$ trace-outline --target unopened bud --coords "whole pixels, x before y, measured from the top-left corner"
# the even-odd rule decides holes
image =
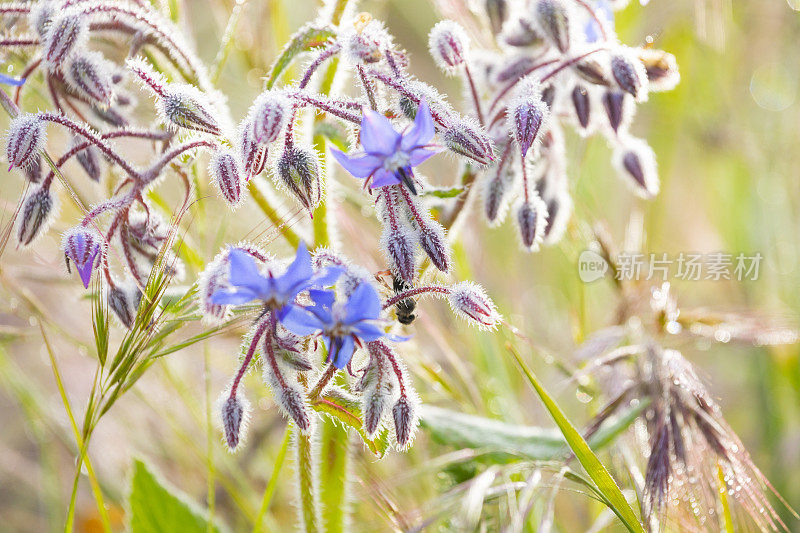
[[[659,186],[656,161],[654,152],[646,142],[640,139],[625,138],[615,152],[614,159],[616,165],[622,175],[628,178],[626,181],[633,186],[634,191],[640,196],[647,199],[653,198],[659,192]]]
[[[345,33],[342,38],[343,44],[343,50],[347,58],[353,63],[375,64],[383,58],[383,52],[391,42],[388,34],[382,23],[362,13],[357,19],[354,25],[354,29]]]
[[[319,204],[321,197],[321,187],[319,179],[319,166],[316,155],[309,150],[292,145],[287,146],[277,163],[277,175],[284,186],[290,191],[310,213]]]
[[[393,407],[392,411],[395,428],[395,434],[398,445],[403,449],[407,448],[412,441],[417,424],[417,419],[415,406],[412,403],[406,396],[401,396]]]
[[[19,114],[10,124],[6,142],[6,153],[10,170],[15,167],[26,168],[35,162],[40,151],[44,148],[46,140],[46,132],[45,123],[35,114]]]
[[[508,15],[508,0],[484,0],[485,9],[489,20],[490,27],[495,35],[499,34]]]
[[[629,121],[633,113],[633,107],[630,101],[630,97],[624,93],[616,90],[610,90],[605,92],[602,98],[603,105],[610,125],[613,131],[618,133],[622,130],[626,128]]]
[[[301,392],[291,387],[285,387],[276,392],[276,401],[284,413],[292,419],[302,433],[308,433],[311,429],[311,423],[305,401]]]
[[[623,49],[611,56],[611,71],[616,82],[619,88],[630,94],[638,101],[646,100],[647,96],[647,74],[643,63],[631,52],[626,49]]]
[[[123,287],[112,284],[110,284],[107,294],[107,300],[108,306],[114,313],[123,325],[130,329],[134,325],[142,295],[139,289],[133,284]]]
[[[217,304],[213,303],[212,297],[216,291],[228,285],[229,269],[229,262],[228,257],[229,249],[225,249],[215,256],[213,260],[207,264],[205,268],[198,278],[198,287],[197,296],[199,309],[203,316],[204,321],[210,324],[220,324],[227,316],[230,306]]]
[[[562,53],[566,52],[570,47],[570,12],[566,4],[561,0],[537,0],[534,7],[534,17],[542,34]]]
[[[232,152],[226,148],[220,148],[214,152],[210,159],[209,168],[209,172],[227,202],[234,207],[238,205],[241,201],[242,183],[241,170],[238,161]]]
[[[255,101],[251,109],[250,117],[252,121],[252,127],[256,142],[261,143],[270,143],[276,140],[289,118],[291,110],[290,103],[285,95],[277,91],[266,91],[260,95]]]
[[[113,87],[112,79],[113,67],[99,52],[86,51],[75,54],[66,69],[66,80],[71,89],[86,99],[94,101],[104,106],[108,106],[111,102]]]
[[[501,318],[496,309],[495,305],[480,286],[470,281],[464,281],[450,287],[450,292],[448,296],[448,300],[452,309],[456,314],[465,318],[483,328],[492,328],[496,327]]]
[[[19,220],[18,225],[18,240],[21,245],[26,246],[30,244],[39,236],[44,233],[47,227],[53,219],[54,205],[54,201],[49,189],[39,188],[28,195],[18,215]]]
[[[445,20],[437,23],[432,29],[429,34],[429,47],[431,55],[439,67],[446,72],[454,72],[465,62],[468,43],[468,38],[463,28],[455,22],[449,20]]]
[[[177,127],[218,135],[221,131],[218,123],[213,114],[213,107],[203,93],[193,86],[180,84],[167,85],[161,103],[162,111],[167,123]]]
[[[450,251],[448,246],[444,228],[436,221],[430,220],[421,225],[419,229],[419,244],[428,256],[435,267],[442,272],[449,272]]]
[[[514,179],[513,170],[507,168],[497,172],[486,181],[484,188],[483,201],[484,199],[484,213],[490,225],[495,226],[501,223],[505,217],[509,201],[509,194],[512,188]]]
[[[45,62],[54,70],[59,70],[74,51],[81,50],[88,36],[88,27],[85,17],[78,13],[68,13],[52,20],[47,30],[43,45]]]
[[[546,223],[546,206],[536,194],[533,194],[531,199],[522,202],[517,209],[517,221],[522,242],[526,249],[530,251],[537,251],[542,240]]]
[[[28,19],[29,24],[36,32],[40,39],[44,40],[54,17],[57,15],[58,8],[55,2],[48,0],[41,0],[32,4]]]
[[[512,122],[509,126],[520,148],[523,159],[536,140],[549,114],[549,107],[542,101],[538,87],[533,80],[524,80],[521,84],[521,88],[516,97],[509,106],[509,117]]]
[[[610,85],[608,67],[608,60],[606,55],[601,55],[605,63],[596,56],[603,53],[601,52],[580,59],[573,67],[577,74],[586,81],[594,85],[599,85],[606,86]]]
[[[42,160],[41,155],[37,153],[28,165],[24,167],[24,172],[27,180],[31,183],[39,183],[42,178]]]
[[[231,395],[227,391],[223,396],[220,407],[220,413],[222,426],[227,447],[232,452],[236,451],[239,445],[244,439],[246,432],[250,409],[249,402],[242,396],[238,394]]]
[[[576,118],[581,127],[585,130],[589,126],[591,115],[591,103],[588,90],[583,85],[577,85],[572,89],[571,97]]]
[[[473,124],[467,120],[462,119],[456,121],[445,131],[443,136],[444,142],[448,149],[458,154],[468,158],[481,165],[488,165],[495,159],[491,143],[489,139],[479,126]]]
[[[91,279],[92,272],[95,267],[99,263],[102,256],[103,244],[103,238],[96,230],[83,226],[77,226],[65,233],[63,239],[63,245],[67,267],[69,268],[71,260],[74,263],[85,288],[87,288]]]
[[[267,151],[267,146],[259,144],[256,140],[251,119],[247,119],[238,127],[238,148],[241,158],[243,172],[244,171],[246,180],[260,173],[266,163]]]
[[[384,232],[381,239],[381,247],[386,253],[400,278],[409,283],[413,283],[415,272],[415,255],[416,241],[411,232],[402,227],[391,228],[387,227]]]
[[[651,91],[666,91],[674,88],[680,80],[680,76],[677,63],[675,56],[662,50],[647,48],[640,48],[636,50],[639,58],[644,65],[648,82],[648,89]]]
[[[91,180],[97,182],[100,180],[102,173],[102,163],[100,154],[98,148],[95,146],[90,144],[76,154],[76,159]],[[73,145],[80,143],[83,144],[83,140],[76,136],[73,140]]]

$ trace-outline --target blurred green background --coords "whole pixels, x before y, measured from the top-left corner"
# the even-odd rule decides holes
[[[457,252],[457,277],[482,282],[508,320],[525,334],[523,354],[577,426],[585,423],[598,400],[582,397],[558,369],[558,363],[573,364],[573,349],[590,333],[613,322],[617,302],[611,283],[582,284],[577,275],[577,255],[588,245],[589,227],[601,222],[621,249],[631,227],[643,229],[643,252],[760,252],[764,257],[758,281],[676,282],[673,289],[681,307],[756,313],[765,320],[796,325],[800,309],[799,227],[800,209],[800,3],[793,0],[654,0],[645,8],[634,2],[616,15],[621,42],[643,45],[647,37],[678,58],[682,82],[671,92],[654,94],[639,109],[632,131],[650,142],[658,157],[662,191],[651,203],[635,199],[615,175],[605,140],[568,135],[569,174],[576,212],[564,243],[532,255],[520,251],[512,224],[489,230],[478,216],[471,217]],[[90,308],[75,281],[64,276],[58,233],[74,222],[77,213],[64,198],[61,219],[33,251],[19,251],[10,243],[0,262],[0,521],[1,531],[60,531],[73,475],[75,448],[42,341],[41,323],[54,345],[72,407],[81,411],[92,379]],[[177,353],[159,362],[99,426],[90,453],[116,520],[121,521],[132,457],[144,457],[197,502],[207,503],[209,464],[214,473],[215,510],[234,531],[250,529],[280,445],[285,424],[255,373],[247,378],[248,396],[256,407],[246,448],[233,457],[222,448],[217,428],[208,426],[207,410],[235,370],[240,330]],[[800,353],[799,347],[758,348],[686,340],[666,341],[695,363],[757,464],[791,505],[800,509]],[[511,332],[476,332],[454,319],[443,303],[424,302],[412,342],[402,349],[423,402],[520,424],[553,426],[503,347]],[[448,503],[443,497],[460,474],[442,466],[453,460],[453,448],[439,446],[422,430],[410,453],[391,453],[379,462],[359,446],[353,448],[352,531],[383,531],[416,527],[439,511],[464,518],[469,503],[463,495]],[[247,109],[281,43],[314,14],[318,3],[307,0],[252,0],[245,2],[232,49],[219,83],[237,118]],[[428,29],[459,0],[362,1],[360,8],[385,21],[398,43],[409,51],[414,72],[458,101],[461,89],[453,79],[443,79],[426,52]],[[214,59],[233,1],[186,0],[179,2],[184,26],[205,61]],[[221,228],[194,244],[209,259],[221,243],[270,229],[250,205],[230,217],[218,198],[205,199],[205,228]],[[376,224],[351,205],[337,205],[343,249],[371,268],[382,266],[375,249]],[[556,498],[555,528],[560,531],[586,531],[600,509],[586,496],[565,491]],[[294,488],[289,469],[283,469],[268,519],[273,531],[287,531],[294,520]],[[0,203],[6,224],[22,191],[22,179],[0,170]],[[78,530],[95,531],[100,526],[85,478],[78,499]],[[430,181],[442,184],[453,182],[452,165],[429,166]],[[529,530],[534,531],[545,502],[537,504]],[[485,516],[501,513],[499,502],[484,506]],[[782,511],[792,531],[800,524]],[[457,528],[458,520],[438,525]],[[275,252],[287,251],[276,241]]]

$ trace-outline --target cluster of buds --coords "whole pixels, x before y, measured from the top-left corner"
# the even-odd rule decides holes
[[[479,328],[496,327],[501,319],[494,305],[479,286],[467,281],[450,286],[435,285],[397,291],[378,281],[378,277],[331,250],[321,249],[312,256],[301,243],[291,264],[271,258],[253,244],[241,243],[223,249],[201,275],[198,290],[198,303],[208,322],[220,322],[238,305],[256,301],[261,308],[249,332],[244,338],[240,368],[218,404],[225,441],[233,452],[242,441],[245,422],[249,415],[241,384],[243,376],[258,362],[264,379],[281,411],[302,432],[311,432],[314,424],[314,407],[327,398],[350,398],[348,405],[360,398],[363,432],[371,440],[391,424],[396,445],[403,450],[411,443],[416,428],[419,401],[401,358],[393,344],[407,339],[390,333],[395,326],[392,314],[399,319],[398,305],[423,295],[431,295],[448,299],[455,312]],[[344,368],[355,378],[346,390],[331,383],[335,372]]]

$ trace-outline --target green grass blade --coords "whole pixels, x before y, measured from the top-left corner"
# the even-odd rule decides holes
[[[271,475],[263,496],[261,505],[254,523],[253,533],[259,533],[262,531],[264,515],[265,516],[278,485],[279,475],[283,465],[291,439],[291,428],[287,426],[283,440],[271,472]]]
[[[607,501],[610,507],[630,531],[638,533],[644,533],[644,530],[635,513],[625,498],[620,489],[605,467],[591,449],[581,435],[566,417],[557,404],[547,393],[531,370],[527,366],[518,353],[511,345],[507,344],[508,349],[549,412],[558,426],[576,457]]]

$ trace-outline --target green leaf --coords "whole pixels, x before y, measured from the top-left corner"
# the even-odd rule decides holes
[[[387,431],[383,430],[373,439],[369,439],[364,432],[361,417],[361,409],[359,403],[338,388],[331,387],[311,404],[315,411],[327,414],[332,418],[355,430],[371,452],[380,458],[384,456],[389,447]]]
[[[456,197],[460,195],[466,191],[466,187],[462,186],[454,186],[452,187],[440,188],[436,188],[432,187],[425,190],[421,193],[421,196],[430,196],[442,199],[447,199]]]
[[[318,135],[326,138],[335,146],[342,151],[347,152],[350,150],[346,133],[337,125],[330,122],[322,121],[314,124],[314,136]]]
[[[216,524],[209,524],[208,513],[190,501],[186,495],[168,484],[153,472],[146,464],[139,460],[135,460],[129,503],[131,533],[165,533],[179,531],[183,533],[205,533],[209,531],[221,532],[225,530]]]
[[[271,89],[275,84],[281,74],[297,55],[303,52],[322,46],[336,35],[331,28],[327,26],[321,27],[316,27],[311,24],[300,29],[294,36],[284,49],[273,65],[266,81],[266,88]]]
[[[588,444],[566,417],[557,404],[547,393],[531,370],[527,366],[515,349],[509,343],[507,347],[558,426],[576,457],[592,480],[596,484],[599,491],[607,501],[608,505],[631,532],[644,533],[644,530],[635,513],[625,498],[620,489],[605,467],[590,448]]]

